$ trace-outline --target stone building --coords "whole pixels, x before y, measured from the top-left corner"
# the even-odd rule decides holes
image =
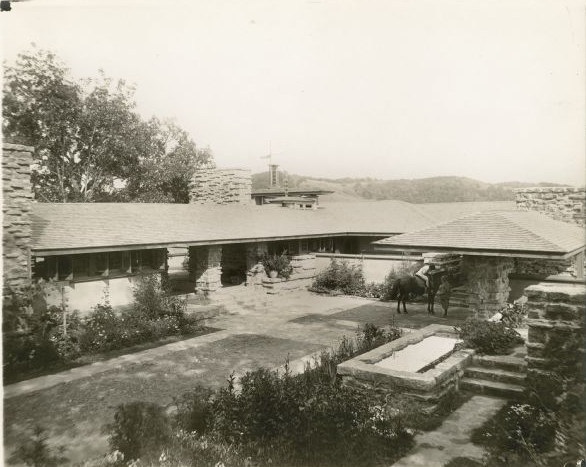
[[[434,252],[433,248],[412,249],[409,257],[402,254],[403,246],[387,247],[384,254],[374,254],[372,242],[402,234],[424,230],[471,214],[510,210],[514,207],[512,203],[443,203],[420,205],[397,201],[385,201],[350,203],[333,203],[313,209],[291,209],[275,205],[257,206],[251,199],[250,172],[239,169],[207,169],[198,174],[192,187],[190,204],[96,203],[37,203],[33,201],[30,182],[31,147],[3,144],[4,238],[4,290],[21,288],[31,281],[43,278],[52,281],[60,289],[56,299],[66,299],[71,309],[86,310],[100,302],[106,292],[113,306],[128,304],[132,299],[132,287],[143,274],[160,274],[168,270],[168,251],[188,251],[192,267],[189,280],[193,291],[211,294],[222,287],[243,284],[273,292],[282,288],[303,287],[309,284],[321,264],[326,264],[331,257],[349,259],[377,271],[379,281],[394,264],[400,264],[407,258],[411,261],[423,261],[425,252]],[[287,253],[292,259],[294,273],[289,281],[270,280],[257,260],[266,253],[275,254]],[[510,270],[510,265],[496,260],[493,270]],[[470,265],[474,258],[462,261],[464,270],[475,271]],[[450,266],[459,265],[461,260],[449,257]],[[538,219],[536,225],[544,223]]]

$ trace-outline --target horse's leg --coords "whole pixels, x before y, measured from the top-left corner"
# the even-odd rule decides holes
[[[402,296],[400,289],[399,290],[397,296],[397,313],[399,314],[401,313],[400,309],[400,305]]]
[[[407,299],[406,295],[404,298],[403,296],[403,311],[406,315],[407,314],[406,303]]]

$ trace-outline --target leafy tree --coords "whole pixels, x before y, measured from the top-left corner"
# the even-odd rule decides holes
[[[188,186],[194,172],[202,163],[211,163],[212,157],[209,150],[198,150],[188,134],[173,122],[161,122],[155,118],[145,122],[135,111],[134,88],[123,81],[114,82],[101,72],[97,79],[73,81],[65,65],[50,51],[36,50],[20,54],[14,66],[5,66],[5,77],[3,107],[3,132],[5,137],[14,142],[31,145],[35,148],[32,179],[36,197],[40,201],[55,202],[128,201],[169,202],[188,202]]]

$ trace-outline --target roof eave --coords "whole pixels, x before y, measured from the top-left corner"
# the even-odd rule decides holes
[[[565,259],[574,256],[585,249],[584,246],[568,251],[537,251],[514,249],[483,249],[442,246],[416,245],[405,245],[373,242],[375,251],[397,250],[404,251],[418,251],[435,252],[457,254],[473,256],[494,256],[526,258],[545,259]]]
[[[327,237],[356,236],[392,236],[396,233],[382,232],[325,232],[323,233],[283,236],[274,236],[256,237],[233,239],[222,239],[191,241],[182,241],[151,243],[133,244],[102,245],[90,247],[66,247],[44,248],[31,248],[32,255],[39,257],[91,253],[97,253],[115,251],[140,250],[173,247],[186,248],[192,246],[200,246],[229,244],[250,243],[268,241],[275,241],[318,238]]]

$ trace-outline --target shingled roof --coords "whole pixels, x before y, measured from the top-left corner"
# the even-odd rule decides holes
[[[324,236],[359,235],[384,236],[424,229],[437,223],[436,219],[418,205],[392,200],[351,203],[332,203],[319,210],[296,210],[273,206],[268,206],[120,203],[33,203],[32,248],[36,255],[56,254],[74,251],[94,251],[139,247],[178,246]],[[479,211],[496,208],[493,203],[453,203],[462,207],[452,206],[449,215],[453,218],[471,210]]]
[[[522,257],[540,257],[563,258],[572,256],[585,248],[585,234],[583,229],[578,226],[555,220],[537,212],[517,211],[488,211],[469,215],[441,224],[374,242],[376,251],[385,249],[449,252],[474,255],[512,255]]]

